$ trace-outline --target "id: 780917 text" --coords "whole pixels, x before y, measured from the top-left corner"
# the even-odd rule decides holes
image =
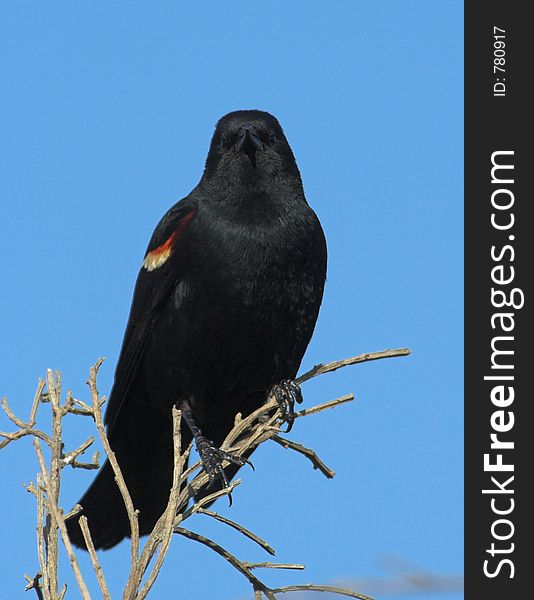
[[[506,34],[505,30],[494,26],[493,31],[493,71],[495,79],[493,87],[493,95],[497,97],[504,97],[506,93],[505,77],[506,69],[505,67],[506,63]]]

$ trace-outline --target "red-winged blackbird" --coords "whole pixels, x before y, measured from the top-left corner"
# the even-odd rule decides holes
[[[105,417],[109,439],[121,467],[139,517],[140,534],[149,533],[166,506],[172,479],[172,435],[171,406],[176,405],[183,410],[182,443],[186,447],[193,437],[213,487],[225,485],[244,462],[217,449],[231,429],[237,412],[247,415],[261,405],[273,389],[291,421],[293,408],[288,398],[300,399],[300,391],[292,384],[313,331],[322,298],[326,269],[326,245],[321,225],[305,199],[300,175],[291,149],[277,120],[267,112],[249,110],[232,112],[218,121],[200,183],[165,214],[152,235],[136,284],[133,301]],[[110,548],[130,534],[128,519],[108,461],[80,501],[97,548]],[[86,547],[76,518],[67,522],[70,539],[76,546]],[[221,463],[225,457],[234,463],[222,470]]]

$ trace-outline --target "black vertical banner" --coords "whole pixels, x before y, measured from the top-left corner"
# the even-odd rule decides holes
[[[534,424],[531,407],[534,402],[534,328],[532,324],[534,239],[534,163],[533,146],[534,31],[527,15],[528,2],[475,2],[471,0],[465,4],[465,366],[466,393],[465,400],[465,575],[467,600],[485,600],[534,597],[532,563],[534,536],[530,515],[534,507]]]

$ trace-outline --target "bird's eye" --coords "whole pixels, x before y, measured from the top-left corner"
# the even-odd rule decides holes
[[[230,147],[231,143],[229,136],[223,133],[220,138],[219,143],[220,148],[223,149],[227,149]]]
[[[274,145],[276,143],[277,139],[277,137],[275,133],[274,132],[270,132],[268,138],[269,143],[270,145]]]

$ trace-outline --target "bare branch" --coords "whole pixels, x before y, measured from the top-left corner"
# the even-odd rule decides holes
[[[84,453],[94,442],[94,436],[91,436],[80,445],[79,447],[63,456],[61,463],[63,467],[67,465],[72,464],[79,455]]]
[[[238,523],[227,518],[215,512],[201,508],[199,508],[196,512],[209,516],[235,529],[256,543],[272,556],[275,556],[275,550],[264,540]]]
[[[216,491],[187,507],[189,501],[200,491],[205,495],[209,480],[199,461],[185,470],[192,444],[184,453],[180,453],[180,412],[173,407],[173,434],[174,464],[172,485],[166,509],[158,521],[139,555],[139,531],[138,516],[115,455],[106,436],[101,408],[106,398],[98,396],[97,375],[103,358],[91,368],[89,382],[91,405],[76,398],[68,390],[65,403],[61,405],[61,376],[48,370],[46,376],[47,390],[44,394],[45,381],[40,381],[31,406],[29,420],[25,422],[14,414],[5,399],[0,403],[7,418],[19,428],[13,432],[0,432],[0,448],[7,446],[10,442],[29,435],[33,437],[40,468],[36,486],[30,483],[27,488],[37,499],[37,541],[40,571],[33,579],[27,576],[27,589],[35,589],[39,600],[62,600],[66,593],[65,585],[58,594],[58,539],[60,534],[83,599],[87,600],[89,595],[69,539],[59,500],[61,471],[64,466],[88,469],[98,468],[98,452],[88,464],[77,460],[95,441],[91,436],[74,450],[63,455],[62,418],[68,414],[92,417],[113,471],[130,522],[131,538],[130,572],[123,596],[123,600],[144,600],[149,593],[161,569],[171,542],[173,532],[203,544],[220,555],[249,581],[254,591],[255,600],[276,600],[276,594],[298,591],[330,592],[364,600],[371,600],[366,596],[343,588],[310,584],[269,588],[252,571],[258,568],[302,570],[305,566],[295,563],[249,562],[240,560],[227,550],[210,539],[180,526],[192,514],[204,514],[232,528],[256,543],[272,556],[275,550],[264,540],[238,523],[204,507],[220,497],[230,494],[241,481],[235,480],[228,488]],[[282,446],[303,455],[329,479],[335,474],[313,450],[279,435],[283,417],[275,398],[271,397],[266,403],[248,416],[236,415],[234,425],[220,448],[246,458],[261,444],[270,439]],[[408,348],[365,354],[316,366],[295,381],[300,384],[314,377],[354,364],[409,354]],[[81,516],[79,522],[103,599],[110,600],[110,595],[94,546],[87,517]],[[40,402],[50,404],[52,415],[52,436],[35,428]],[[296,418],[312,415],[353,400],[354,396],[350,394],[297,412]],[[39,440],[45,442],[51,449],[50,469],[46,467]],[[82,509],[77,504],[66,517],[75,517]],[[143,579],[155,555],[158,555],[142,588]],[[45,527],[45,513],[49,518]]]
[[[90,370],[90,377],[88,381],[92,400],[92,408],[97,430],[109,461],[114,473],[116,482],[118,486],[126,508],[131,530],[131,560],[130,575],[136,572],[139,549],[139,534],[138,515],[135,509],[119,465],[107,438],[101,412],[101,405],[96,380],[99,369],[104,359],[100,358]]]
[[[100,454],[97,450],[93,455],[91,461],[87,463],[74,460],[69,464],[73,468],[77,468],[87,470],[96,470],[100,468],[99,458]]]
[[[72,406],[70,407],[68,412],[75,415],[84,416],[89,416],[94,419],[93,408],[83,401],[73,397],[72,400]],[[104,397],[99,397],[99,405],[101,409],[107,398]],[[101,362],[98,366],[100,367]]]
[[[39,580],[41,579],[43,573],[38,572],[33,578],[25,574],[24,576],[28,584],[25,587],[25,591],[30,591],[28,590],[35,589],[38,600],[44,600],[43,594]]]
[[[68,389],[65,402],[62,408],[62,415],[65,415],[69,413],[73,409],[74,405],[74,398],[72,392]]]
[[[401,348],[399,349],[392,349],[370,353],[361,354],[354,357],[317,365],[299,377],[295,380],[299,385],[310,379],[319,375],[331,372],[344,367],[364,362],[367,362],[387,358],[407,356],[412,352],[407,348]]]
[[[61,464],[63,447],[62,438],[62,412],[60,404],[61,388],[61,376],[58,372],[54,375],[51,369],[47,369],[46,375],[47,395],[51,406],[52,418],[52,424],[50,472],[45,468],[40,446],[38,439],[34,438],[34,446],[38,455],[46,493],[46,503],[49,515],[53,511],[53,507],[59,507]],[[58,579],[59,539],[58,532],[59,523],[57,518],[47,523],[46,534],[47,564],[50,587],[51,600],[56,600],[59,584]]]
[[[6,446],[11,442],[26,436],[31,436],[36,437],[40,439],[50,446],[52,443],[52,439],[48,435],[43,432],[39,430],[34,429],[25,427],[18,430],[12,433],[0,431],[0,437],[6,438],[0,443],[0,450]]]
[[[273,589],[273,593],[278,594],[291,592],[306,591],[327,592],[362,600],[373,600],[372,598],[366,595],[358,593],[348,589],[334,586],[307,584],[300,585],[291,585]]]
[[[340,405],[354,400],[354,394],[347,394],[337,398],[320,404],[310,408],[301,410],[296,413],[296,418],[307,416],[321,412],[330,409],[335,408]]]
[[[45,547],[44,520],[45,509],[43,491],[43,478],[42,473],[38,473],[37,476],[36,497],[37,501],[37,524],[36,531],[37,535],[38,553],[40,571],[42,575],[45,598],[47,600],[50,596],[50,588],[46,558]]]
[[[238,559],[228,551],[208,538],[199,534],[180,527],[174,528],[174,532],[205,545],[228,561],[233,567],[246,577],[253,587],[254,591],[261,590],[269,600],[276,600],[273,593],[264,583],[260,581],[244,563]]]
[[[335,472],[328,467],[318,456],[314,451],[302,445],[282,437],[275,435],[270,439],[287,449],[291,449],[301,454],[310,460],[314,468],[319,470],[328,478],[332,478],[335,476]]]
[[[180,485],[180,478],[185,462],[184,457],[180,455],[181,437],[180,427],[181,423],[181,412],[174,407],[172,408],[173,426],[173,444],[174,458],[173,481],[168,503],[165,511],[157,523],[151,536],[161,535],[161,544],[158,557],[146,583],[136,597],[136,600],[143,600],[148,594],[160,572],[164,560],[171,542],[173,530],[173,525],[178,506]],[[140,582],[146,568],[142,564],[138,570],[138,581]],[[159,534],[158,525],[161,527],[161,534]]]
[[[177,516],[174,525],[174,527],[197,512],[204,506],[223,496],[230,496],[233,491],[242,481],[240,478],[230,483],[229,487],[221,489],[206,496],[197,502],[185,511]],[[196,477],[200,477],[203,473]]]
[[[67,521],[72,518],[79,514],[83,510],[81,504],[77,504],[73,506],[73,507],[68,513],[64,515],[64,520]]]
[[[53,518],[56,527],[60,530],[63,542],[73,570],[75,578],[81,593],[83,600],[91,600],[88,590],[78,565],[77,560],[68,536],[64,520],[52,494],[51,487],[51,483],[45,463],[40,444],[38,439],[34,439],[34,446],[37,454],[47,498],[47,502],[48,509]]]
[[[26,423],[19,418],[11,411],[6,398],[2,398],[1,402],[1,406],[9,420],[13,422],[19,429],[15,432],[11,433],[5,432],[0,432],[0,437],[6,438],[0,444],[0,449],[8,445],[10,442],[25,436],[30,435],[38,437],[44,441],[50,446],[51,440],[44,432],[33,429],[36,421],[37,413],[45,383],[42,379],[40,379],[35,393],[30,412],[29,420]]]
[[[275,563],[269,562],[251,563],[243,561],[243,563],[246,567],[250,569],[261,568],[280,569],[285,570],[304,570],[306,566],[302,564],[286,563]]]
[[[83,535],[86,546],[88,550],[95,574],[104,600],[111,600],[111,596],[110,596],[102,569],[98,560],[96,552],[89,529],[87,518],[82,515],[78,521]]]
[[[37,415],[38,410],[41,400],[41,398],[45,384],[44,380],[40,378],[38,382],[37,388],[34,397],[31,410],[29,419],[27,425],[31,427],[35,426]]]
[[[7,400],[4,396],[1,400],[0,404],[6,415],[8,419],[21,429],[24,429],[28,427],[28,424],[16,416],[11,410],[8,404]]]
[[[31,480],[29,484],[22,483],[23,487],[25,488],[27,492],[32,494],[33,496],[37,497],[37,489]]]

